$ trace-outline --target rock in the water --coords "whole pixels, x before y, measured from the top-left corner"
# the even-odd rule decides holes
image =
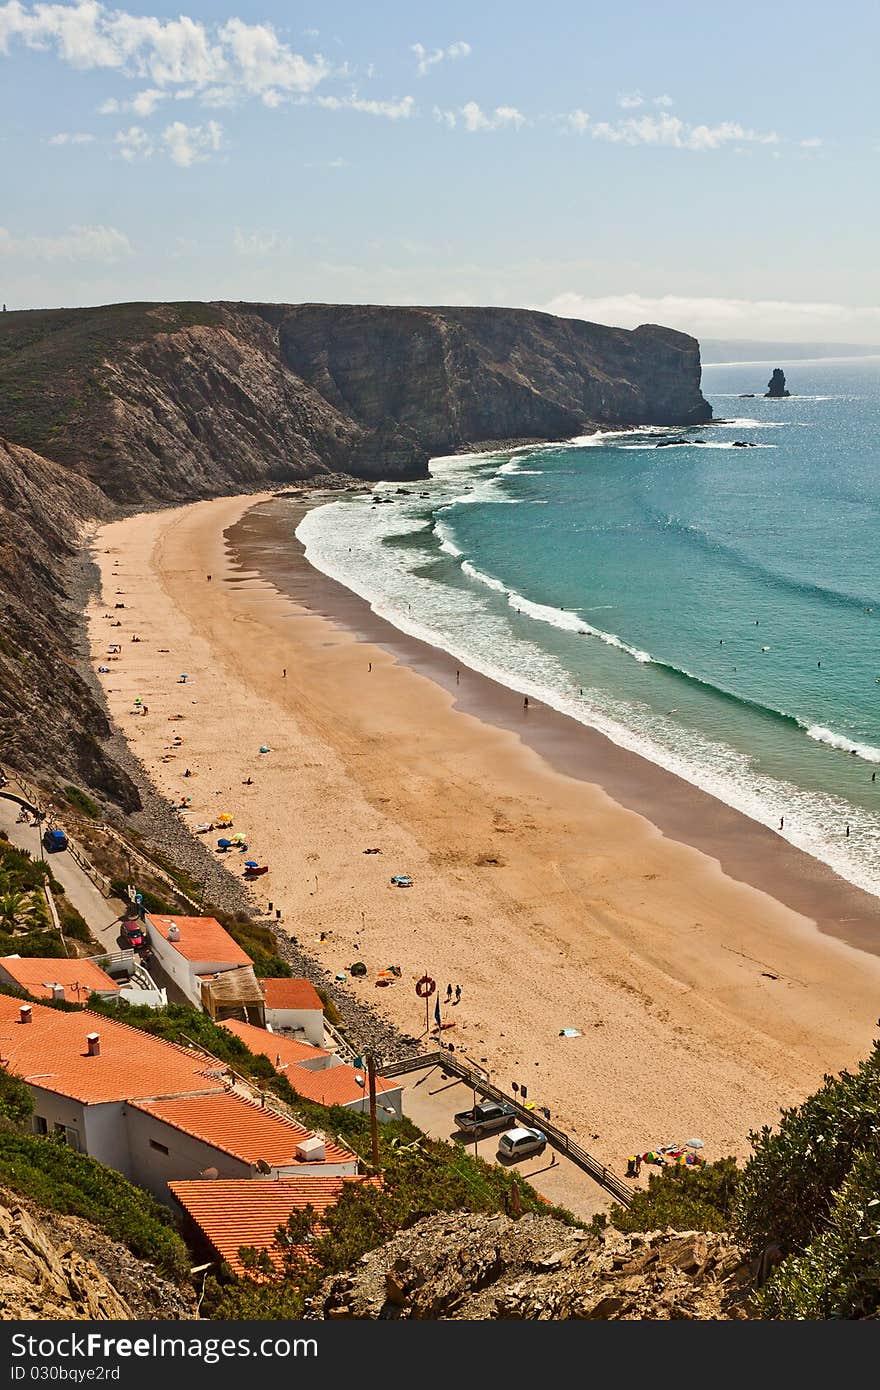
[[[784,371],[780,368],[774,369],[770,380],[768,384],[768,389],[765,393],[765,398],[780,398],[789,397],[791,393],[786,388]]]

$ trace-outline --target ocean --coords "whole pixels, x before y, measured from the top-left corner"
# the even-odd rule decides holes
[[[429,482],[378,485],[370,496],[338,500],[308,512],[296,531],[311,564],[367,599],[375,611],[400,629],[444,649],[464,663],[591,726],[774,829],[860,887],[880,892],[880,358],[722,364],[703,367],[703,389],[719,422],[689,430],[609,431],[561,443],[434,459]],[[772,402],[761,395],[774,365],[784,366],[792,398]]]

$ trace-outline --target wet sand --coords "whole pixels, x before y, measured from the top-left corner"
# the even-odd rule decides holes
[[[710,1156],[748,1153],[747,1134],[817,1087],[824,1072],[854,1063],[871,1046],[879,996],[878,904],[755,823],[582,726],[479,677],[431,648],[398,634],[347,591],[311,570],[290,542],[298,503],[229,498],[110,524],[94,538],[105,591],[90,613],[94,662],[110,665],[103,679],[111,711],[155,782],[172,802],[191,794],[193,823],[229,809],[248,832],[252,856],[271,867],[254,892],[283,910],[284,926],[333,971],[362,958],[370,971],[356,990],[405,1030],[419,1033],[426,1017],[413,983],[426,969],[441,985],[462,984],[462,1004],[444,1008],[445,1038],[488,1067],[498,1084],[519,1083],[603,1160],[621,1170],[629,1153],[699,1133]],[[390,989],[375,988],[376,970],[399,963],[403,978]],[[396,872],[413,875],[413,888],[391,887]],[[106,644],[122,642],[120,661],[108,662]],[[132,713],[135,695],[150,706],[147,718]],[[116,588],[125,589],[125,612],[112,609]],[[569,1025],[584,1036],[560,1038]]]

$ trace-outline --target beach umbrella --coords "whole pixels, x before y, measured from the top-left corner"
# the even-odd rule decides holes
[[[699,1138],[692,1138],[685,1141],[685,1147],[693,1149],[700,1149],[704,1147],[704,1141]]]
[[[253,860],[244,861],[244,868],[254,868],[258,867],[258,861]]]
[[[244,833],[238,832],[231,837],[232,843],[246,843],[246,837]]]
[[[229,839],[223,838],[217,839],[217,844],[218,848],[228,848],[232,842]]]

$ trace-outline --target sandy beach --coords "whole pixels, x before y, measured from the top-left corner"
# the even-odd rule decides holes
[[[450,1039],[506,1087],[516,1081],[602,1160],[622,1172],[627,1154],[698,1133],[709,1157],[748,1154],[747,1135],[816,1087],[824,1074],[863,1057],[874,1035],[880,995],[880,958],[869,949],[880,906],[845,885],[764,831],[752,844],[753,823],[682,789],[670,798],[621,754],[591,755],[585,739],[576,775],[565,775],[568,733],[538,710],[529,711],[531,747],[509,717],[482,718],[475,677],[462,670],[466,695],[347,614],[334,615],[331,589],[312,586],[304,561],[285,595],[254,557],[279,554],[277,535],[290,536],[290,505],[248,495],[112,522],[92,536],[104,592],[89,608],[90,640],[110,711],[156,786],[174,803],[190,795],[192,825],[229,810],[268,874],[258,881],[254,901],[282,908],[284,927],[333,972],[361,958],[370,970],[356,990],[408,1033],[424,1029],[424,1009],[412,986],[422,973],[462,988],[461,1004],[444,1009]],[[375,972],[399,964],[403,977],[390,989],[375,988]],[[411,874],[413,888],[392,887],[393,874]],[[565,1027],[580,1029],[581,1038],[559,1037]]]

